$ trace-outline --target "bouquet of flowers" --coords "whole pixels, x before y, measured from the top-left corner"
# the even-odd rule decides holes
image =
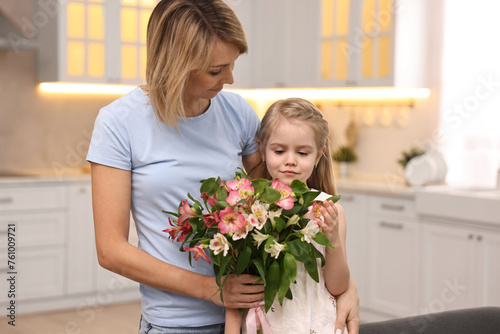
[[[324,266],[324,256],[313,246],[312,240],[321,245],[333,248],[327,237],[318,229],[317,220],[322,218],[320,211],[321,202],[314,201],[320,192],[309,190],[303,182],[295,179],[288,187],[277,180],[257,179],[252,180],[242,171],[237,171],[234,180],[223,182],[218,178],[211,178],[201,181],[200,193],[202,202],[187,194],[194,204],[190,205],[187,199],[179,204],[178,212],[163,211],[178,218],[170,221],[172,227],[163,230],[174,240],[181,242],[180,251],[190,251],[189,262],[193,253],[195,260],[203,259],[209,263],[213,262],[217,283],[221,289],[229,274],[249,274],[260,276],[265,285],[265,312],[269,310],[277,294],[281,306],[285,297],[292,299],[290,284],[295,282],[298,261],[302,262],[311,278],[319,283],[318,258]],[[341,197],[337,195],[329,198],[335,202]],[[209,249],[210,257],[206,254]]]

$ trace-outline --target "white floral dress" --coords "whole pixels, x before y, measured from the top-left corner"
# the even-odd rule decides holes
[[[301,262],[297,262],[297,269],[296,284],[291,284],[290,287],[293,296],[292,300],[285,298],[282,306],[280,306],[277,297],[271,308],[266,315],[273,334],[335,334],[336,310],[336,299],[330,294],[325,285],[323,270],[319,269],[319,283],[315,282],[309,275]],[[325,255],[325,247],[315,243],[315,247]],[[245,326],[243,326],[243,333],[247,333]],[[344,329],[344,334],[347,334],[347,329]]]

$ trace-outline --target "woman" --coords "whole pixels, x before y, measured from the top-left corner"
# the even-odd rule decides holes
[[[251,106],[236,94],[221,92],[223,85],[233,83],[232,71],[237,57],[248,50],[241,24],[232,10],[220,0],[163,0],[154,8],[148,27],[147,86],[138,88],[101,109],[96,121],[87,159],[92,165],[93,208],[97,250],[100,265],[114,272],[139,282],[142,295],[142,318],[139,333],[222,333],[224,329],[223,305],[232,308],[249,308],[258,306],[264,297],[262,284],[252,284],[257,278],[247,275],[230,277],[224,286],[222,303],[212,269],[209,265],[200,261],[190,266],[185,253],[179,251],[179,245],[171,241],[162,230],[169,226],[168,217],[162,210],[173,211],[189,191],[196,198],[200,180],[217,175],[224,179],[232,178],[238,166],[250,170],[261,161],[254,137],[260,122]],[[357,329],[358,298],[355,285],[351,282],[349,290],[339,298],[339,322],[348,317],[355,333]],[[139,236],[139,248],[128,244],[129,216],[131,209]]]

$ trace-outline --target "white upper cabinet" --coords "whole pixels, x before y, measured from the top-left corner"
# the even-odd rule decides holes
[[[322,5],[320,59],[320,74],[319,81],[321,86],[386,86],[392,84],[393,74],[393,60],[395,21],[394,0],[322,0]]]
[[[242,86],[251,88],[294,87],[329,87],[382,86],[419,87],[426,86],[424,82],[427,40],[425,18],[428,8],[427,0],[257,0],[251,2],[226,0],[234,3],[233,7],[243,24],[249,40],[249,52]]]
[[[157,1],[155,0],[70,0],[54,4],[55,8],[48,23],[40,27],[37,66],[40,81],[54,81],[96,83],[108,83],[139,84],[145,82],[146,46],[146,30],[149,17]]]

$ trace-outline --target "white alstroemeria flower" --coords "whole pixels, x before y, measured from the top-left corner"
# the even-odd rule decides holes
[[[266,252],[272,254],[270,255],[276,259],[277,259],[281,251],[283,251],[285,247],[285,245],[277,243],[275,240],[274,242],[270,247],[265,249]]]
[[[288,227],[292,225],[296,225],[299,221],[300,217],[296,214],[294,215],[288,219],[287,224],[286,222],[286,227]]]
[[[262,243],[267,240],[270,236],[270,235],[260,233],[260,232],[256,230],[252,235],[257,245],[257,248],[259,248]]]
[[[309,243],[311,243],[312,240],[320,230],[318,225],[315,223],[311,221],[309,221],[306,227],[300,230],[299,232],[302,234],[303,234],[303,240],[304,240]]]
[[[259,224],[258,225],[254,225],[257,229],[261,229],[265,223],[268,217],[267,208],[268,210],[269,204],[264,204],[259,201],[255,201],[252,205],[251,207],[252,213],[258,220]]]
[[[223,251],[223,255],[226,256],[229,250],[229,244],[226,238],[223,234],[219,233],[217,233],[210,242],[209,248],[214,251],[215,256],[216,255]]]
[[[268,212],[268,216],[272,224],[272,225],[274,229],[276,222],[275,224],[274,218],[276,217],[280,217],[283,209],[281,208],[275,211],[270,211]]]

